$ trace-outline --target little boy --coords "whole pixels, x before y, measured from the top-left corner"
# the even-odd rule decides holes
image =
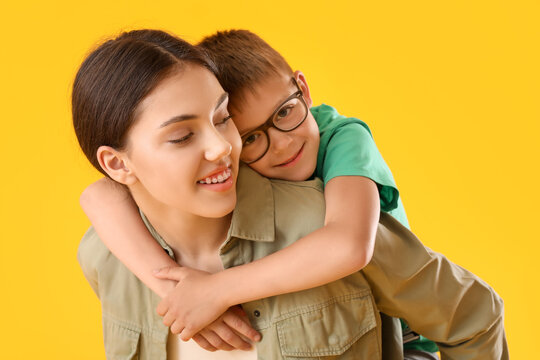
[[[369,186],[376,185],[380,202],[380,210],[389,213],[405,226],[410,227],[391,172],[376,147],[367,124],[357,119],[339,115],[335,109],[327,105],[313,106],[305,76],[299,71],[294,72],[282,56],[257,35],[245,30],[233,30],[214,34],[206,38],[199,44],[216,64],[219,70],[218,77],[223,87],[230,95],[230,112],[242,137],[243,145],[241,159],[255,170],[266,177],[289,180],[305,180],[313,176],[323,179],[325,186],[325,197],[328,207],[337,202],[336,206],[346,206],[338,216],[347,216],[356,221],[362,222],[362,217],[374,212],[356,213],[350,208],[346,208],[347,203],[341,195],[362,203],[362,210],[369,209],[369,202],[365,202]],[[407,341],[411,335],[404,321],[401,323],[406,336],[404,349],[434,353],[438,350],[434,343],[422,337]],[[300,133],[300,119],[305,116],[304,121],[318,126],[318,133],[306,131]],[[302,100],[310,112],[296,114],[294,104]],[[272,123],[264,121],[269,113],[274,117]],[[326,224],[332,210],[327,209]],[[292,101],[287,101],[296,87]],[[353,187],[358,190],[356,199]],[[367,246],[359,251],[368,251]],[[276,107],[281,100],[281,105]]]

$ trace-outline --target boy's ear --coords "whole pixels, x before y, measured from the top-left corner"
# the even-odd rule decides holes
[[[308,85],[305,76],[301,71],[298,70],[294,72],[294,77],[298,83],[303,93],[304,98],[309,109],[310,108],[311,108],[313,104]]]
[[[114,180],[125,185],[132,185],[138,180],[133,171],[129,168],[126,154],[115,149],[109,146],[100,146],[97,151],[97,159],[102,169]]]

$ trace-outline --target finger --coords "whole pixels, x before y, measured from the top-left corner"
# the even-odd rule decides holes
[[[186,326],[185,326],[182,331],[179,335],[183,341],[187,341],[193,337],[197,332],[199,330],[195,331],[194,331],[192,327]]]
[[[247,320],[247,316],[243,318],[232,312],[226,312],[223,316],[223,322],[235,331],[240,334],[244,336],[248,339],[254,342],[257,342],[261,340],[261,336],[259,332],[252,328],[252,327]]]
[[[166,299],[162,299],[164,300],[161,300],[156,309],[157,314],[162,317],[164,317],[166,314],[169,308],[169,304],[167,300]]]
[[[174,321],[170,327],[170,329],[171,333],[176,334],[180,334],[183,330],[184,329],[181,323],[177,321]],[[186,341],[185,339],[184,341]]]
[[[239,305],[236,305],[229,308],[232,312],[243,318],[248,318],[246,313],[244,309]]]
[[[199,333],[195,335],[194,335],[192,339],[202,348],[205,350],[212,352],[216,351],[218,349],[213,346]]]
[[[218,336],[224,341],[236,349],[243,350],[251,350],[251,344],[243,340],[240,335],[236,333],[233,329],[223,322],[221,321],[217,321],[211,324],[209,328]]]
[[[166,326],[170,327],[174,323],[176,319],[171,313],[172,312],[167,312],[163,317],[163,324]]]
[[[160,269],[154,270],[153,275],[156,277],[163,279],[168,279],[172,280],[181,281],[183,277],[183,272],[184,274],[182,267],[177,266],[179,267],[165,267]]]
[[[207,328],[198,333],[203,337],[214,347],[219,350],[230,351],[235,349],[229,344],[222,339],[215,333]]]

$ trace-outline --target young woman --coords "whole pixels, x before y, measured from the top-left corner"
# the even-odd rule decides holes
[[[223,270],[218,250],[226,238],[236,200],[236,182],[239,164],[240,137],[227,111],[228,96],[215,78],[212,65],[191,45],[160,31],[135,31],[123,35],[102,45],[85,60],[76,77],[73,90],[73,122],[81,147],[93,165],[108,177],[128,188],[131,195],[148,220],[167,241],[168,245],[181,264],[210,272]],[[257,334],[237,312],[231,311],[221,322],[198,335],[198,341],[207,347],[218,335],[231,338],[232,343],[241,349],[250,345],[226,328],[227,323],[234,323],[237,332],[256,340]],[[218,174],[223,180],[216,184],[201,184],[200,180]],[[146,310],[155,311],[155,305],[139,303],[141,314]],[[170,287],[164,286],[159,293],[163,296]],[[121,305],[134,304],[130,299]],[[102,302],[107,295],[100,292]],[[247,356],[242,352],[234,357]]]

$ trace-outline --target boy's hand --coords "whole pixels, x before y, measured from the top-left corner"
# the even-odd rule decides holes
[[[224,324],[250,339],[257,341],[258,333],[249,326],[249,331],[242,324],[247,325],[237,317],[225,316],[228,305],[224,303],[216,293],[217,286],[213,281],[212,274],[206,272],[185,267],[166,267],[153,274],[158,278],[179,281],[176,286],[160,303],[157,308],[157,313],[163,317],[163,323],[170,327],[171,333],[178,334],[183,341],[187,341],[204,328],[208,328],[213,325],[212,332],[221,332]],[[223,317],[221,322],[214,323],[223,313]],[[201,335],[210,333],[203,331]],[[207,336],[212,337],[212,334]]]
[[[247,316],[240,306],[235,306],[230,308],[214,322],[193,336],[193,340],[202,348],[209,351],[223,350],[227,351],[234,350],[251,350],[251,342],[260,341],[260,334],[254,330],[250,325]]]

